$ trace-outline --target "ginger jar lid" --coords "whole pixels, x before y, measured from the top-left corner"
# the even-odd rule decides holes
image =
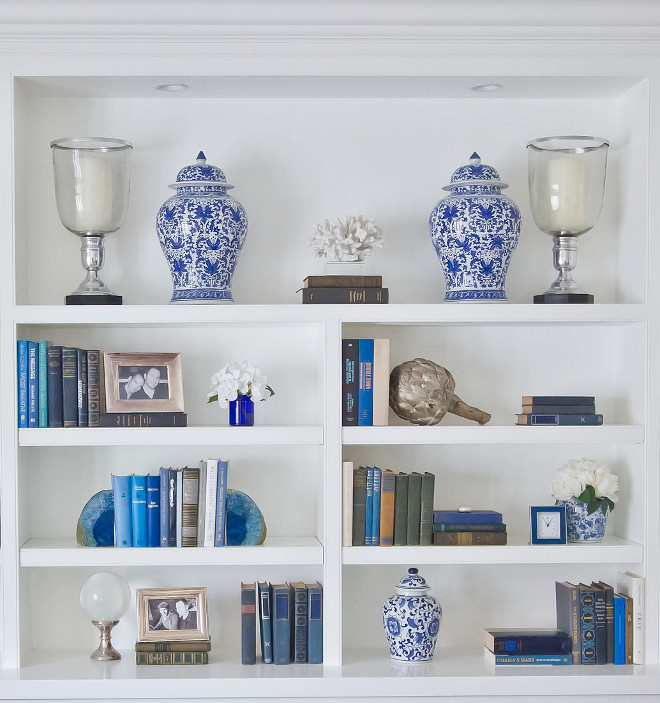
[[[418,569],[413,567],[408,569],[408,574],[402,578],[396,589],[396,594],[404,596],[423,596],[427,594],[430,589],[425,579],[418,573]]]
[[[200,151],[195,162],[182,168],[178,173],[176,183],[170,185],[169,188],[176,189],[191,186],[214,186],[225,189],[230,189],[234,187],[227,183],[224,172],[218,167],[207,163],[204,152]]]
[[[508,187],[509,186],[501,181],[499,174],[495,168],[486,164],[482,164],[480,156],[475,151],[470,158],[469,163],[456,169],[451,176],[451,181],[449,185],[443,187],[443,190],[457,192],[469,192],[463,191],[463,187],[468,189],[474,186],[486,187],[499,189]]]

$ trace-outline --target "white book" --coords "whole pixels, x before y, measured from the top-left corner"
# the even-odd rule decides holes
[[[645,578],[629,571],[617,573],[617,585],[616,589],[619,594],[631,597],[633,601],[633,664],[643,664],[645,657]]]
[[[200,464],[199,491],[198,508],[197,535],[197,547],[204,547],[204,539],[206,519],[206,461],[201,459]]]
[[[343,546],[352,546],[353,499],[353,474],[354,464],[350,461],[343,461],[343,503],[342,540]]]
[[[372,426],[388,426],[389,402],[390,355],[390,339],[374,339],[373,384],[373,411]]]
[[[215,543],[215,527],[217,484],[217,471],[218,459],[208,459],[206,462],[206,493],[205,510],[206,516],[203,547],[213,547]]]

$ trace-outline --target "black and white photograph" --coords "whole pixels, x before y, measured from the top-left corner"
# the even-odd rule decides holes
[[[208,639],[208,629],[205,588],[190,588],[162,589],[138,589],[138,636],[141,641]]]
[[[183,389],[180,354],[176,353],[116,353],[104,352],[104,364],[106,403],[105,412],[183,412]]]

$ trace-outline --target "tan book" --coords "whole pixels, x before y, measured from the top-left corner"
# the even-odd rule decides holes
[[[393,546],[394,540],[394,510],[395,488],[395,473],[388,468],[382,471],[381,482],[380,527],[380,546]]]
[[[476,545],[507,545],[507,532],[433,532],[433,545],[440,545],[467,546]]]
[[[373,392],[373,417],[372,422],[373,426],[388,426],[389,404],[390,351],[390,339],[374,339],[374,356],[372,376]]]

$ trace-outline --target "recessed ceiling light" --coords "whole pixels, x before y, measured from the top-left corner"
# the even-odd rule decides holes
[[[162,84],[156,85],[156,89],[165,92],[173,92],[185,90],[189,88],[188,84],[182,83],[166,83]]]
[[[477,92],[490,92],[500,90],[504,87],[500,84],[496,83],[486,83],[482,84],[478,84],[470,87],[470,90]]]

